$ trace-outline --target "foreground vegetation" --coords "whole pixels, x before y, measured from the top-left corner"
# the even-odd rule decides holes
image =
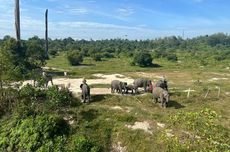
[[[21,48],[13,39],[6,37],[0,41],[0,69],[1,82],[0,93],[0,151],[75,151],[79,152],[120,151],[176,151],[230,151],[230,110],[229,99],[230,85],[229,81],[230,77],[229,72],[230,63],[228,59],[229,49],[229,36],[221,34],[210,36],[200,37],[188,40],[174,37],[149,41],[110,40],[100,41],[75,41],[71,39],[57,40],[50,41],[51,48],[50,57],[46,65],[51,68],[57,68],[47,71],[59,77],[64,71],[68,71],[68,77],[78,77],[95,78],[91,74],[100,73],[107,74],[118,73],[135,78],[140,77],[146,77],[152,80],[156,80],[158,76],[165,75],[169,81],[170,101],[167,108],[163,109],[153,103],[151,94],[133,96],[127,95],[123,96],[115,95],[92,95],[92,102],[88,104],[81,104],[79,97],[74,97],[68,89],[55,86],[45,89],[28,85],[19,89],[15,86],[11,86],[13,81],[26,79],[31,77],[35,69],[45,65],[44,56],[32,53],[38,49],[42,52],[43,40],[36,37],[22,43]],[[133,62],[136,55],[143,51],[151,55],[152,63],[142,66]],[[81,58],[81,62],[71,66],[68,60],[69,50],[75,50]],[[148,124],[147,130],[131,128],[137,123]],[[108,88],[107,84],[90,85],[94,88]],[[189,99],[186,92],[189,88],[196,91],[190,93]],[[100,61],[98,56],[93,56],[95,50],[100,52]],[[211,91],[206,98],[203,98],[210,88]],[[220,96],[217,95],[219,86],[221,90]],[[222,57],[224,53],[224,58],[217,58],[218,54]],[[24,54],[17,52],[19,48]]]

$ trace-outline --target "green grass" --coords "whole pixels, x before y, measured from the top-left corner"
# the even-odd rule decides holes
[[[162,66],[158,68],[148,67],[150,68],[143,68],[129,65],[131,59],[120,58],[107,59],[97,63],[89,58],[84,59],[83,65],[74,67],[69,65],[65,57],[65,53],[60,55],[47,61],[47,66],[58,68],[62,70],[70,71],[72,77],[80,77],[93,78],[91,74],[100,73],[108,74],[113,73],[118,73],[135,78],[140,76],[138,72],[145,72],[145,76],[151,79],[155,79],[156,74],[158,76],[166,75],[169,82],[170,94],[171,94],[170,101],[167,108],[163,109],[157,104],[153,103],[151,94],[137,96],[105,95],[92,95],[92,103],[88,104],[84,104],[76,107],[68,107],[57,112],[61,116],[72,115],[75,121],[74,125],[71,125],[72,135],[83,135],[92,140],[103,147],[104,151],[111,151],[111,147],[120,142],[122,147],[125,147],[126,151],[150,152],[161,151],[190,151],[184,147],[180,147],[180,142],[187,138],[182,131],[191,131],[181,127],[186,122],[182,122],[181,126],[176,126],[169,122],[171,116],[175,116],[180,112],[198,112],[206,108],[216,111],[217,114],[222,116],[215,121],[215,123],[225,128],[230,135],[230,112],[229,95],[224,94],[230,91],[230,78],[229,71],[224,68],[230,65],[227,61],[219,62],[207,61],[211,63],[203,67],[197,60],[188,59],[178,56],[182,63],[170,62],[163,59],[157,59],[153,62]],[[141,122],[146,121],[150,124],[152,134],[147,133],[142,130],[132,130],[125,125],[132,125],[136,122]],[[175,137],[178,137],[179,143],[175,140],[162,138],[165,134],[165,129],[172,129]],[[110,84],[96,84],[89,86],[92,88],[107,88]],[[186,93],[182,91],[190,88],[196,91],[191,93],[188,99]],[[215,77],[220,78],[228,78],[228,80],[208,81],[210,79]],[[167,126],[163,129],[157,127],[157,122],[163,123]],[[216,86],[221,86],[221,93],[218,99]],[[212,90],[206,99],[203,98],[208,88]],[[193,150],[199,150],[196,144],[191,143]],[[199,79],[201,83],[193,82]],[[120,107],[121,109],[113,107]]]

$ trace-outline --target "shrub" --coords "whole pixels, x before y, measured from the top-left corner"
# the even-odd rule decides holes
[[[70,104],[71,102],[71,98],[72,96],[69,90],[64,88],[59,90],[58,86],[51,86],[53,87],[49,87],[47,91],[47,93],[48,99],[50,104],[51,102],[51,105],[56,106],[65,106]]]
[[[76,51],[72,51],[67,54],[67,58],[70,64],[74,66],[78,65],[83,62],[83,58],[82,54],[78,51],[74,50]]]
[[[35,88],[30,84],[28,84],[24,86],[20,89],[20,96],[23,97],[34,97],[36,89],[35,91]]]
[[[168,54],[166,58],[168,59],[166,60],[173,61],[174,62],[178,60],[177,56],[174,54]]]
[[[190,136],[194,136],[194,138],[186,137],[188,138],[183,138],[183,143],[185,144],[181,144],[178,147],[177,151],[182,151],[183,148],[188,147],[196,149],[196,151],[226,151],[229,149],[230,145],[229,146],[230,140],[228,130],[226,129],[222,126],[221,125],[217,125],[216,122],[220,116],[214,111],[210,109],[206,108],[198,112],[179,112],[179,113],[175,115],[170,117],[169,121],[174,128],[180,128],[184,130],[188,130],[190,135]],[[174,145],[178,143],[178,139],[179,138],[175,137],[175,140],[171,139],[167,139],[169,145],[170,144],[174,144]],[[170,147],[174,147],[176,146],[172,146]]]
[[[153,60],[150,54],[146,52],[139,52],[135,54],[134,57],[133,62],[138,65],[142,67],[151,66],[152,64],[152,60]]]
[[[40,115],[36,116],[30,116],[23,119],[16,117],[12,120],[7,121],[5,124],[1,124],[0,141],[0,150],[3,151],[26,151],[30,152],[35,151],[63,151],[66,140],[66,136],[68,135],[69,131],[69,126],[61,117],[50,115]]]
[[[90,56],[94,59],[93,60],[97,61],[101,61],[103,56],[102,55],[101,53],[96,53]]]
[[[76,152],[97,152],[101,151],[101,148],[91,141],[82,136],[79,136],[78,138],[78,136],[74,138],[73,145],[74,143],[73,151]]]

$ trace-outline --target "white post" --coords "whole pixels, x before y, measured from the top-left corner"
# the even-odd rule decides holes
[[[221,89],[220,88],[219,86],[218,94],[218,98],[219,98]]]
[[[210,91],[210,90],[209,88],[204,98],[206,99]]]
[[[188,99],[190,95],[190,91],[191,91],[189,87],[187,97]]]

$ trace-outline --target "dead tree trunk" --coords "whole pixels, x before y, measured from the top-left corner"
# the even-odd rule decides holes
[[[19,0],[15,0],[15,22],[16,36],[17,41],[20,41],[21,38],[20,33],[20,11]]]
[[[46,9],[45,16],[45,55],[47,59],[48,57],[48,9]]]

